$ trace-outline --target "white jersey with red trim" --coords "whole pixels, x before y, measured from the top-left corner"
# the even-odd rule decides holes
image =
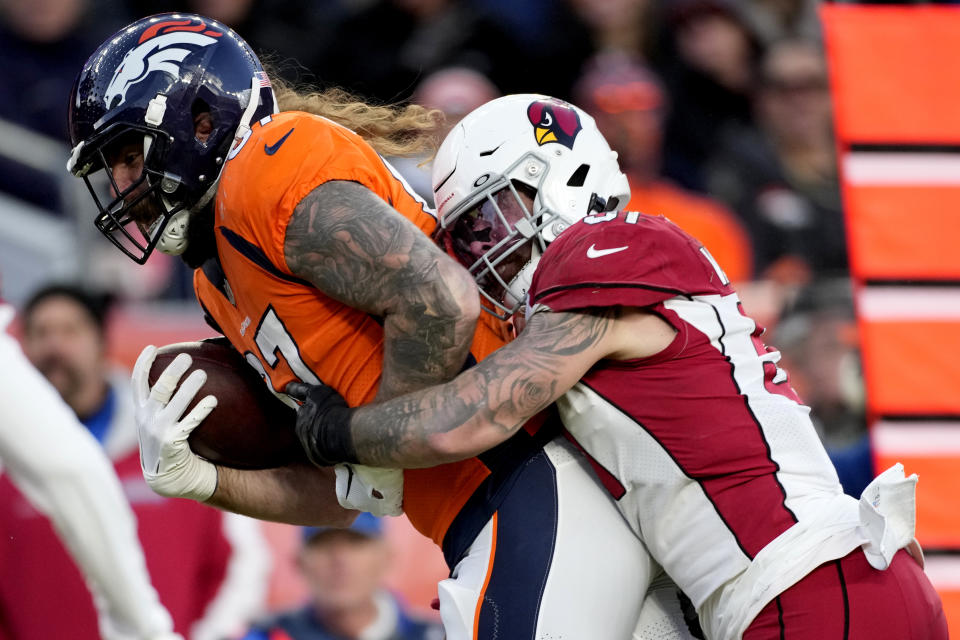
[[[843,495],[836,473],[809,419],[809,409],[801,404],[782,369],[777,368],[779,353],[764,346],[760,339],[763,329],[744,313],[735,291],[708,252],[696,241],[666,219],[625,211],[589,216],[571,227],[549,246],[539,264],[530,289],[531,313],[611,306],[645,307],[675,327],[677,335],[666,349],[650,358],[599,362],[558,403],[566,428],[585,451],[637,534],[644,539],[652,555],[698,607],[709,637],[726,637],[750,618],[781,591],[824,561],[844,556],[863,541],[851,529],[856,527],[856,501]],[[825,541],[825,531],[842,534]]]

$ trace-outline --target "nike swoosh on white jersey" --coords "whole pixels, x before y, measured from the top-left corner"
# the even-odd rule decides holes
[[[597,258],[605,256],[625,250],[629,248],[629,246],[625,246],[607,249],[596,249],[595,245],[591,245],[586,252],[587,258]]]

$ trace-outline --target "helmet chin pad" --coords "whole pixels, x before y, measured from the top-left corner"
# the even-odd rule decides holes
[[[188,244],[187,230],[189,226],[190,214],[188,210],[182,209],[169,218],[161,234],[156,247],[162,253],[173,256],[178,256],[182,254],[186,251]]]
[[[531,285],[533,276],[539,262],[541,253],[537,244],[532,243],[532,257],[509,283],[502,297],[501,304],[496,306],[502,310],[506,311],[506,315],[502,317],[498,314],[493,314],[506,320],[525,307],[528,292]]]

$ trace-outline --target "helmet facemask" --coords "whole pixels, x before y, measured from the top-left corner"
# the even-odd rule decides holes
[[[87,142],[79,152],[77,161],[73,163],[73,173],[84,180],[98,209],[95,225],[113,244],[137,263],[143,264],[160,241],[169,222],[184,206],[171,201],[180,184],[180,177],[159,170],[168,149],[168,135],[156,128],[126,124],[107,128],[94,139]],[[113,175],[112,164],[125,149],[142,143],[142,169],[140,175],[122,191]],[[104,184],[95,184],[91,178],[102,170],[107,179],[109,192],[103,193]]]
[[[533,153],[520,159],[500,176],[492,176],[467,200],[443,219],[440,236],[476,280],[484,300],[484,309],[501,320],[506,320],[522,308],[534,269],[547,245],[541,232],[561,216],[542,205],[537,189],[546,177],[546,165]],[[522,164],[529,174],[533,166],[533,175],[540,174],[535,186],[507,178]]]

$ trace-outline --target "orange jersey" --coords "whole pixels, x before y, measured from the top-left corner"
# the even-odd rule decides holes
[[[376,318],[332,299],[288,270],[284,254],[285,231],[296,205],[317,186],[330,180],[348,180],[363,184],[429,235],[437,223],[432,213],[370,146],[354,133],[323,118],[300,112],[283,112],[254,125],[248,138],[231,151],[220,182],[215,203],[215,227],[219,264],[212,260],[195,272],[194,283],[199,302],[229,340],[278,392],[293,380],[332,385],[353,407],[371,401],[377,391],[383,359],[383,330]],[[416,529],[440,544],[450,523],[490,472],[481,461],[475,458],[428,469],[404,471],[404,510]],[[471,354],[479,360],[503,344],[498,325],[484,318],[478,326]]]

